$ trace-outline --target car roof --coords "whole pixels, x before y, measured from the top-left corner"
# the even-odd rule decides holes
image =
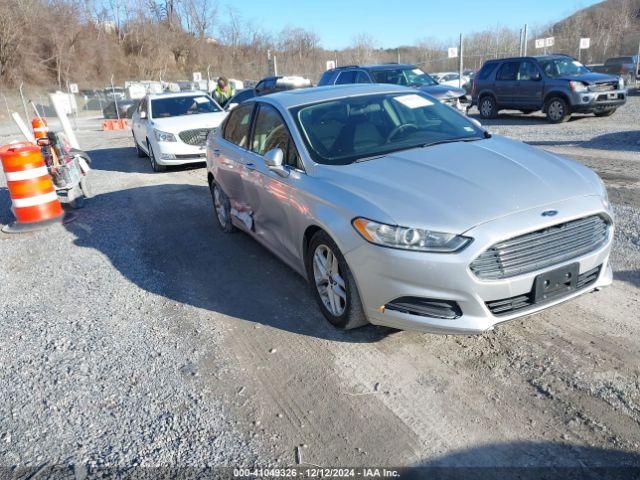
[[[385,63],[387,64],[384,64],[352,65],[339,66],[332,70],[330,70],[336,72],[349,69],[380,70],[386,70],[402,68],[402,69],[411,68],[416,68],[416,66],[412,64]]]
[[[174,92],[168,92],[156,94],[150,94],[149,97],[151,100],[163,98],[168,98],[185,97],[199,95],[209,95],[208,93],[203,91],[197,90],[192,91]]]
[[[573,58],[568,55],[560,54],[553,54],[551,55],[530,56],[512,57],[493,59],[487,60],[485,63],[501,62],[506,61],[537,60],[538,61],[544,60],[561,59]]]
[[[416,90],[408,87],[388,84],[350,84],[346,85],[334,85],[290,90],[274,93],[258,98],[271,101],[280,105],[285,108],[325,101],[335,100],[351,96],[373,94],[377,94],[405,92],[416,92]]]

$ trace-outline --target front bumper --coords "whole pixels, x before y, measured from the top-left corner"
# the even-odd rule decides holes
[[[590,112],[600,110],[604,110],[612,108],[616,108],[626,103],[627,95],[627,89],[619,89],[619,90],[596,92],[589,91],[587,92],[572,92],[571,95],[572,111],[577,112]]]
[[[156,151],[156,160],[159,165],[181,165],[191,163],[206,162],[206,146],[194,146],[185,143],[179,140],[175,142],[155,142],[158,148],[154,148],[154,154]]]
[[[594,214],[603,214],[610,217],[611,213],[600,197],[594,196],[573,199],[503,217],[480,225],[464,234],[475,239],[467,248],[457,254],[437,254],[391,249],[373,245],[368,243],[348,252],[345,257],[355,277],[365,312],[371,323],[390,327],[434,333],[476,334],[490,330],[497,324],[537,312],[597,288],[612,284],[612,273],[608,261],[613,235],[612,227],[607,241],[602,247],[587,254],[538,271],[498,280],[481,280],[471,272],[469,265],[479,255],[497,242],[535,230]],[[533,287],[535,276],[572,263],[579,263],[579,274],[600,267],[598,279],[589,286],[543,304],[537,304],[512,314],[494,316],[485,303],[530,293]],[[453,320],[411,314],[383,307],[399,297],[413,297],[435,299],[457,302],[462,314]],[[552,218],[542,218],[539,213],[546,209],[555,209],[563,214]]]

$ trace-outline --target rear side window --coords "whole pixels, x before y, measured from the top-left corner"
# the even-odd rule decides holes
[[[335,72],[332,70],[330,70],[323,73],[318,84],[319,85],[328,85],[331,83],[330,81]]]
[[[496,63],[498,62],[487,62],[477,74],[477,78],[481,80],[486,80],[491,74],[495,69],[498,64]]]
[[[247,148],[248,146],[249,129],[254,105],[252,104],[241,105],[231,111],[225,125],[223,134],[223,138],[243,148]]]
[[[339,75],[336,81],[336,84],[351,84],[356,83],[356,71],[344,71],[339,74]]]
[[[505,62],[502,66],[498,72],[496,79],[503,81],[511,81],[516,80],[520,62]]]

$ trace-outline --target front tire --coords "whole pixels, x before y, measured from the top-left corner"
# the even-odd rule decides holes
[[[311,287],[312,293],[324,316],[331,324],[340,329],[346,330],[363,326],[369,323],[366,318],[354,278],[343,256],[335,242],[323,231],[318,231],[311,239],[305,259],[307,274]]]
[[[561,97],[556,96],[549,99],[546,104],[545,109],[546,114],[549,122],[554,124],[566,122],[570,118],[571,114],[570,109],[566,101]]]
[[[149,155],[150,163],[153,170],[153,171],[157,173],[166,171],[166,166],[158,164],[151,146],[150,142],[147,142],[147,144]]]
[[[481,118],[486,119],[494,119],[498,116],[498,111],[497,104],[493,97],[486,95],[481,98],[478,105],[478,109],[480,113]]]

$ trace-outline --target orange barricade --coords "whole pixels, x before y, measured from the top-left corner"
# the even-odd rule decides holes
[[[61,219],[63,210],[44,162],[40,148],[36,147],[31,144],[22,143],[18,144],[11,144],[0,147],[0,157],[7,181],[7,185],[13,205],[12,210],[16,218],[16,222],[3,228],[4,233],[15,233],[40,229]]]

